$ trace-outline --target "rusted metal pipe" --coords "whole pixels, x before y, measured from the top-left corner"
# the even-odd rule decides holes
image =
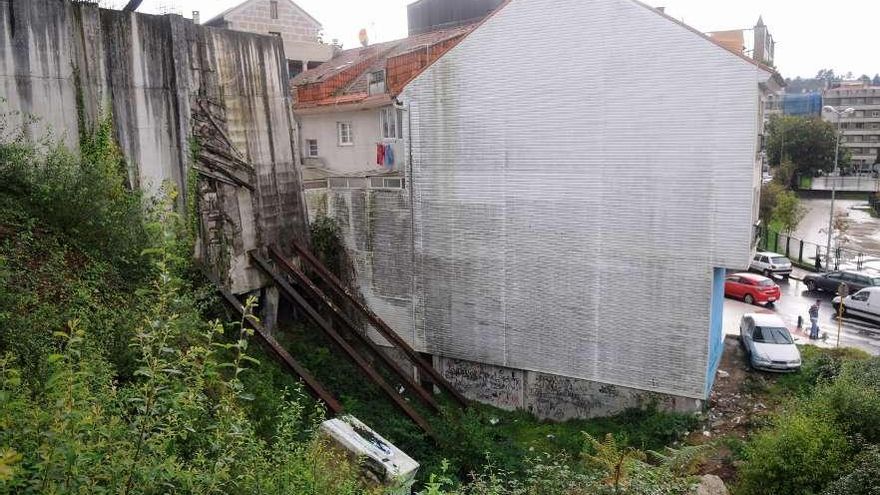
[[[373,326],[382,336],[402,350],[417,367],[431,377],[435,384],[454,398],[460,405],[467,406],[468,400],[447,381],[436,369],[427,362],[383,320],[370,309],[358,300],[313,254],[293,240],[293,246],[299,256],[303,259],[316,271],[318,275],[338,296],[347,300],[364,315]]]
[[[319,299],[342,322],[361,343],[365,345],[389,368],[403,381],[406,387],[412,391],[429,407],[434,411],[438,411],[439,407],[430,392],[426,390],[421,386],[381,349],[373,340],[359,332],[356,324],[350,320],[334,302],[325,294],[296,266],[284,257],[278,250],[273,248],[269,252],[277,266],[294,278],[296,282],[308,290],[314,298]]]
[[[438,440],[429,424],[419,413],[412,408],[400,394],[383,379],[381,375],[366,362],[355,349],[332,328],[329,322],[322,317],[302,296],[299,292],[290,285],[285,278],[280,275],[258,251],[253,250],[248,253],[255,264],[267,274],[281,290],[282,295],[305,311],[306,313],[357,366],[363,373],[389,397],[396,406],[434,440]]]
[[[136,10],[141,4],[143,0],[130,0],[127,5],[123,8],[123,11],[130,12],[132,12]]]

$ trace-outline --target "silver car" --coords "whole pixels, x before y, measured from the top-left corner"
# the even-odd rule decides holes
[[[783,255],[777,253],[767,252],[757,252],[750,263],[749,270],[760,273],[769,278],[778,275],[787,279],[790,275],[792,271],[792,265],[789,259]]]
[[[799,370],[801,366],[801,356],[792,336],[780,318],[774,314],[750,313],[742,317],[740,328],[740,337],[752,367],[761,370],[777,372],[793,372]]]

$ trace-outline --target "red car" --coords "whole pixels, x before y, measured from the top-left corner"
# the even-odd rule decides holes
[[[725,282],[725,296],[741,300],[748,304],[772,304],[780,299],[781,293],[779,286],[772,280],[766,277],[750,273],[735,273],[727,276]]]

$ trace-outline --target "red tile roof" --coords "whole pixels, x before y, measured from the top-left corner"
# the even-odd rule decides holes
[[[429,32],[398,40],[343,51],[336,57],[316,68],[300,74],[290,82],[295,89],[296,107],[307,107],[319,105],[335,105],[360,101],[368,97],[369,74],[382,69],[386,70],[386,93],[396,96],[406,83],[475,28],[477,24],[462,26]]]

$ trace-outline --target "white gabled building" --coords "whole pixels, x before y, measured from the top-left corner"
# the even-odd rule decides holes
[[[634,0],[510,0],[405,87],[398,98],[408,116],[407,187],[412,187],[412,340],[435,357],[446,374],[475,398],[557,419],[603,414],[652,400],[677,410],[699,407],[709,394],[722,349],[721,327],[724,269],[746,267],[753,251],[759,198],[763,90],[773,81],[772,70],[730,51],[679,21]]]

